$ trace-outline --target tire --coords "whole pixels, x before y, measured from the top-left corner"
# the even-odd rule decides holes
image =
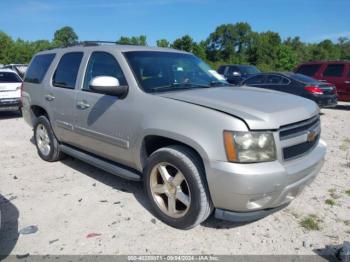
[[[208,218],[212,210],[211,202],[206,183],[204,169],[196,154],[190,149],[184,146],[175,145],[173,146],[165,147],[157,150],[148,158],[143,178],[145,192],[150,202],[155,215],[163,222],[173,227],[180,229],[189,229],[196,226]],[[169,182],[164,182],[164,172],[159,172],[164,169],[169,181],[174,184],[169,186]],[[173,178],[179,177],[183,180]],[[175,200],[175,204],[171,204]]]
[[[39,156],[44,160],[50,162],[58,161],[58,160],[62,159],[63,155],[59,148],[59,143],[53,132],[51,125],[49,121],[46,116],[40,116],[37,120],[34,126],[34,137],[35,145],[36,145]],[[43,150],[43,146],[40,146],[40,143],[45,143],[49,145],[49,147],[44,147],[47,149]],[[41,132],[45,129],[46,133]],[[41,142],[44,141],[45,139],[45,142]]]

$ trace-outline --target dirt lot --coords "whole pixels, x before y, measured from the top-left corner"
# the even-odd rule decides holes
[[[68,158],[61,162],[47,163],[40,159],[32,142],[32,130],[25,123],[23,119],[8,113],[0,113],[0,205],[3,219],[0,234],[0,254],[182,254],[313,254],[325,249],[325,245],[337,245],[350,238],[350,103],[342,103],[337,109],[323,109],[321,118],[323,131],[322,136],[328,145],[327,159],[321,173],[311,185],[286,209],[256,222],[242,225],[224,222],[211,218],[203,224],[189,231],[184,231],[173,229],[154,218],[148,210],[149,206],[143,194],[141,184],[130,182],[108,174],[80,161]],[[18,230],[29,225],[36,225],[39,229],[36,233],[27,235],[18,235]],[[91,237],[86,237],[92,233],[100,234]]]

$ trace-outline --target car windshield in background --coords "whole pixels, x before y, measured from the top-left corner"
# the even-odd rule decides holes
[[[171,52],[145,51],[131,51],[123,53],[128,61],[141,88],[146,92],[151,92],[174,91],[184,89],[201,88],[229,85],[216,71],[212,69],[202,61],[196,57],[190,54]]]
[[[244,74],[257,74],[261,72],[254,66],[241,66],[240,69],[241,73]]]
[[[320,84],[320,82],[308,76],[301,74],[297,74],[299,73],[291,75],[291,77],[300,82],[307,84],[312,84],[316,85]]]
[[[18,83],[22,82],[21,78],[16,74],[15,73],[7,72],[0,72],[0,83]]]

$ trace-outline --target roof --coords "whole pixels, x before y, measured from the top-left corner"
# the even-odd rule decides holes
[[[5,68],[1,68],[0,71],[1,72],[6,72],[13,73],[17,74],[14,70]]]
[[[333,63],[350,63],[350,60],[314,60],[316,61],[311,61],[300,63],[299,66],[301,65],[308,64],[318,64]]]
[[[149,51],[168,52],[183,53],[190,54],[187,52],[170,48],[151,47],[147,46],[126,45],[112,44],[103,44],[101,45],[77,45],[68,47],[60,48],[53,49],[40,52],[38,54],[52,53],[59,52],[65,52],[63,53],[69,52],[80,51],[84,50],[105,51],[111,51],[109,52],[115,51],[119,52],[138,51]]]

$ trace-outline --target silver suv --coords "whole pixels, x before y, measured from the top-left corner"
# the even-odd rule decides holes
[[[176,50],[111,44],[86,43],[77,46],[40,52],[32,60],[25,77],[23,89],[23,114],[25,119],[34,129],[34,136],[39,156],[46,161],[57,161],[65,154],[78,158],[113,174],[124,178],[143,182],[146,194],[157,217],[173,227],[187,229],[195,226],[204,221],[214,210],[216,218],[234,221],[250,221],[258,219],[284,207],[299,194],[304,187],[313,180],[323,165],[327,145],[320,139],[320,123],[318,106],[313,102],[293,95],[248,87],[231,87],[215,72],[194,55]]]

